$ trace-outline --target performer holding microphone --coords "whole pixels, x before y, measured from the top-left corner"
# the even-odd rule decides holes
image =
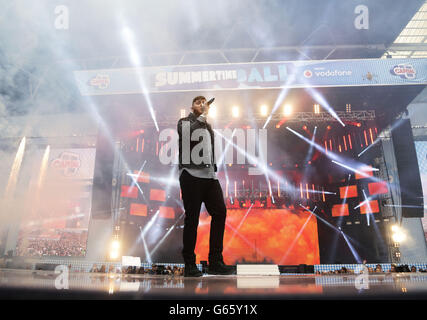
[[[207,122],[207,118],[210,106],[214,99],[208,101],[202,96],[198,96],[193,99],[190,115],[179,120],[177,126],[179,138],[179,179],[185,212],[183,239],[183,248],[182,252],[185,264],[184,277],[198,277],[203,275],[197,268],[195,250],[201,205],[204,203],[208,213],[212,216],[210,230],[208,274],[234,274],[233,268],[224,264],[222,253],[226,214],[226,209],[221,186],[216,175],[217,167],[215,163],[214,134],[211,125]],[[198,159],[194,159],[193,149],[201,142],[203,155],[198,154]],[[191,136],[196,129],[202,129],[198,132],[200,136],[199,141],[191,141]],[[189,150],[182,146],[185,142],[189,143],[190,154],[185,154]],[[199,145],[195,151],[201,147]]]

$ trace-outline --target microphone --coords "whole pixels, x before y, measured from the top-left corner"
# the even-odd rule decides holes
[[[216,98],[214,98],[210,99],[207,103],[207,105],[208,105],[212,104],[215,99]]]

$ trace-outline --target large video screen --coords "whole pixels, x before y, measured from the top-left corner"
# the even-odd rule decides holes
[[[86,256],[86,246],[91,207],[95,156],[95,148],[77,148],[75,149],[50,149],[34,151],[31,156],[24,159],[24,170],[30,173],[30,179],[28,183],[28,188],[25,192],[26,202],[21,221],[16,249],[16,254],[20,256],[68,256],[73,257]]]
[[[306,264],[310,265],[319,264],[319,249],[316,217],[306,210],[300,209],[262,209],[258,208],[252,209],[228,209],[224,240],[224,249],[223,253],[226,263],[233,264],[243,264],[247,262],[272,263],[283,265],[291,265]],[[198,232],[198,239],[196,247],[196,261],[208,260],[210,217],[205,211],[201,216]]]

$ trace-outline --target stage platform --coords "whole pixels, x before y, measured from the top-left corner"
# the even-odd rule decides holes
[[[279,276],[217,276],[207,275],[197,278],[186,278],[182,276],[138,274],[120,274],[82,273],[71,272],[64,274],[53,271],[0,269],[0,299],[104,299],[159,300],[205,300],[209,299],[232,300],[302,300],[311,299],[320,300],[395,299],[427,299],[427,273],[392,273],[370,274],[365,276],[341,274],[332,275],[298,274],[283,274]]]

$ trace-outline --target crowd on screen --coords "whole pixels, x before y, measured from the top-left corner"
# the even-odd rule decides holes
[[[16,250],[18,256],[49,256],[80,257],[85,256],[86,252],[86,240],[82,240],[79,234],[64,234],[58,239],[53,240],[51,239],[27,239],[19,238]]]

